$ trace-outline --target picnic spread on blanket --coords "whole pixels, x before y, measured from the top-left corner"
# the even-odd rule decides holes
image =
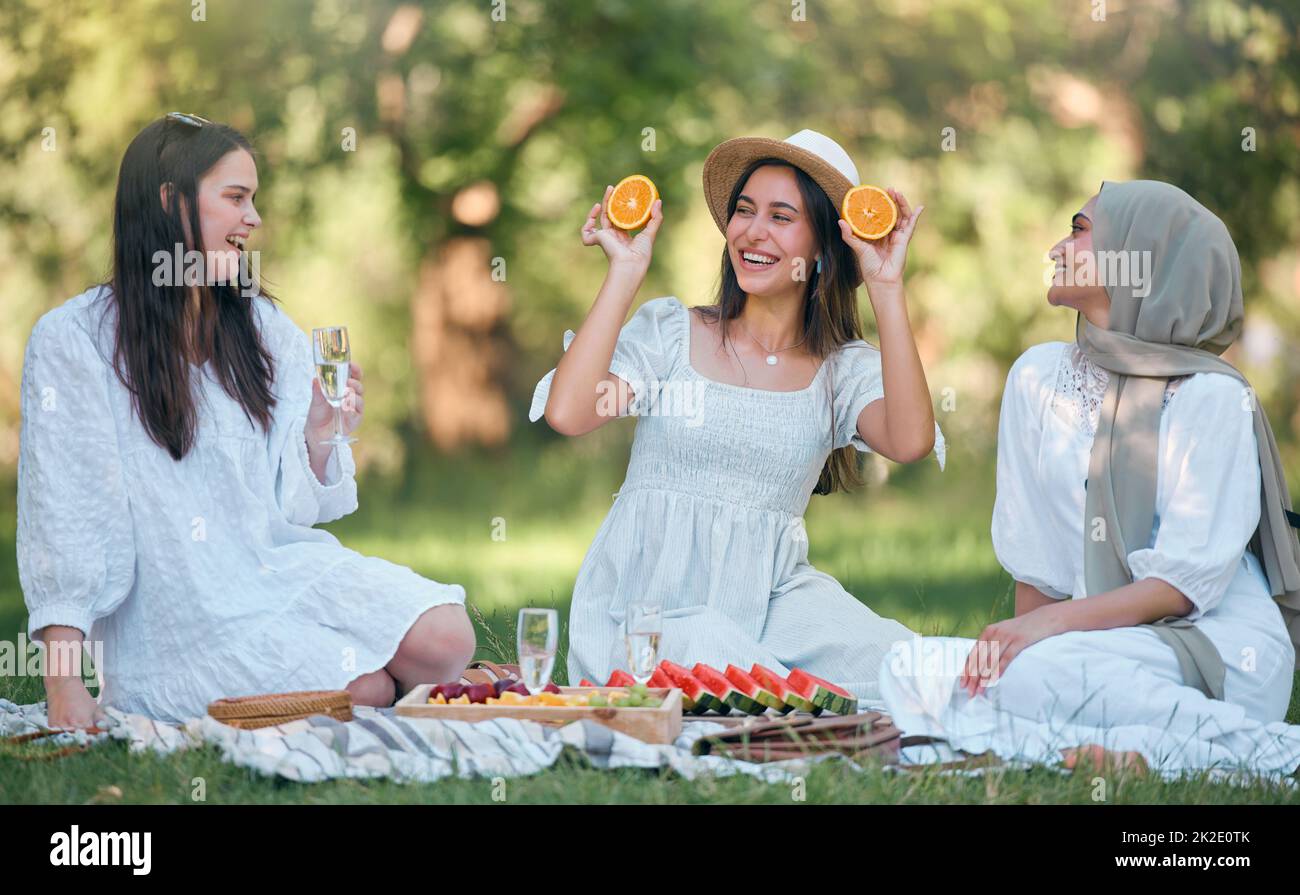
[[[674,773],[692,781],[703,775],[724,777],[742,774],[770,784],[791,784],[819,762],[838,761],[858,770],[873,766],[893,772],[937,767],[943,773],[980,774],[991,764],[984,759],[968,759],[939,742],[909,744],[879,711],[828,717],[698,717],[683,719],[681,732],[672,743],[646,743],[587,718],[557,725],[507,718],[468,721],[402,716],[393,708],[354,707],[349,721],[318,714],[253,729],[234,727],[207,714],[178,726],[107,707],[104,729],[49,732],[43,703],[21,706],[0,698],[0,736],[10,743],[47,738],[47,750],[23,755],[9,744],[2,754],[37,761],[71,755],[112,740],[127,742],[131,752],[166,755],[204,746],[218,748],[224,761],[268,775],[303,783],[340,779],[389,779],[403,783],[432,782],[448,777],[485,778],[528,776],[556,765],[567,752],[597,769],[631,768]],[[1009,762],[1006,768],[1026,768],[1025,762]]]
[[[903,741],[898,730],[878,711],[859,711],[859,700],[834,685],[800,673],[788,680],[756,664],[755,676],[731,665],[721,674],[700,662],[691,672],[666,660],[642,683],[620,670],[603,686],[559,687],[549,681],[534,694],[521,678],[521,666],[475,661],[457,683],[416,687],[387,710],[353,705],[347,691],[296,692],[214,700],[205,716],[177,726],[107,707],[105,729],[54,731],[47,728],[43,703],[23,707],[0,699],[0,731],[8,748],[49,738],[51,749],[18,756],[37,761],[75,754],[107,739],[128,741],[132,750],[165,754],[206,744],[217,745],[226,761],[305,783],[342,777],[378,777],[425,782],[447,776],[513,776],[534,773],[555,763],[566,749],[579,753],[594,767],[666,768],[690,779],[701,773],[746,774],[770,782],[788,782],[811,762],[836,758],[898,766]],[[928,761],[954,758],[951,751],[929,750]]]
[[[520,667],[479,660],[455,684],[418,686],[388,709],[353,705],[347,691],[299,692],[224,699],[211,703],[208,714],[177,726],[106,706],[104,727],[87,730],[50,730],[43,703],[21,706],[0,698],[0,755],[34,761],[62,758],[111,740],[126,741],[131,751],[165,755],[203,746],[217,747],[225,762],[301,783],[350,778],[428,783],[451,776],[489,778],[527,776],[558,764],[566,752],[599,769],[635,768],[675,773],[686,779],[742,774],[772,784],[792,784],[819,762],[840,761],[857,770],[978,775],[994,769],[1025,770],[1037,765],[1026,760],[960,752],[941,739],[903,735],[888,716],[826,682],[795,671],[785,678],[757,664],[751,674],[731,665],[721,674],[700,663],[690,671],[665,660],[653,671],[650,687],[617,670],[605,686],[545,687],[533,695],[519,678]],[[1227,782],[1250,784],[1251,775],[1220,768],[1209,776]]]
[[[504,717],[470,721],[405,716],[392,709],[357,706],[347,722],[321,713],[254,729],[234,727],[207,715],[178,726],[107,708],[105,730],[63,731],[51,734],[48,758],[74,754],[109,740],[127,741],[132,752],[167,754],[207,745],[219,749],[223,760],[268,775],[305,783],[344,778],[431,782],[451,776],[493,778],[532,775],[555,765],[567,753],[599,769],[634,768],[673,772],[686,779],[743,774],[768,783],[791,783],[816,762],[856,759],[859,768],[869,755],[890,763],[896,759],[898,735],[874,712],[834,720],[846,731],[865,731],[860,737],[844,736],[832,730],[819,733],[823,748],[797,750],[798,737],[783,736],[784,747],[777,748],[775,727],[821,724],[813,719],[764,722],[752,718],[746,723],[755,730],[751,741],[739,724],[701,719],[686,720],[672,743],[646,743],[587,718],[557,725]],[[44,703],[21,707],[0,698],[0,735],[12,741],[41,732],[46,722]],[[41,760],[41,753],[32,753],[29,760]]]

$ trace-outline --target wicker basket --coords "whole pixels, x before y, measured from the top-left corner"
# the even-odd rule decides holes
[[[286,723],[315,715],[325,715],[341,721],[352,721],[352,695],[344,690],[329,691],[302,691],[223,699],[212,702],[208,707],[208,714],[224,724],[241,729],[254,729]]]

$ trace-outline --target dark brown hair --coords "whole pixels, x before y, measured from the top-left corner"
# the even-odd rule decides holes
[[[273,362],[259,335],[252,300],[240,294],[240,282],[207,283],[204,275],[195,287],[182,282],[159,285],[157,252],[170,258],[179,244],[205,258],[197,196],[199,180],[229,151],[253,151],[246,138],[229,126],[204,121],[200,127],[164,116],[145,127],[129,144],[120,167],[114,204],[112,298],[117,312],[113,364],[118,377],[131,394],[134,408],[151,439],[179,461],[194,445],[197,423],[191,356],[210,360],[222,388],[242,407],[248,420],[266,430],[271,422]],[[188,312],[190,289],[198,289],[198,316],[191,322]],[[172,184],[165,207],[159,195],[163,184]]]
[[[803,335],[808,352],[823,361],[848,341],[863,339],[855,288],[859,278],[857,259],[841,237],[838,222],[839,214],[826,192],[805,172],[781,159],[768,158],[754,161],[739,176],[728,198],[727,220],[734,215],[739,198],[750,176],[759,168],[770,164],[793,169],[820,254],[822,269],[817,271],[815,264],[809,272],[804,310]],[[728,322],[740,315],[747,296],[740,286],[728,250],[723,246],[720,283],[714,304],[699,308],[700,314],[720,324],[721,344],[728,344]],[[831,451],[813,494],[826,494],[862,485],[856,448],[848,446]]]

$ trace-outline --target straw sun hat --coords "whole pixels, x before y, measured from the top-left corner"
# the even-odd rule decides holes
[[[751,162],[764,158],[781,159],[803,170],[826,192],[837,210],[841,207],[845,194],[860,182],[856,167],[847,153],[837,142],[820,133],[805,129],[783,140],[758,137],[745,137],[728,140],[715,147],[706,160],[703,170],[703,183],[706,200],[715,223],[725,236],[728,222],[727,210],[728,200],[738,178]]]

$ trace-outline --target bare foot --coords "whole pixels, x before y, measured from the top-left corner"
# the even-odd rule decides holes
[[[1138,751],[1109,751],[1097,744],[1087,744],[1082,746],[1060,750],[1064,761],[1065,767],[1072,770],[1081,765],[1098,770],[1132,771],[1139,776],[1145,775],[1149,769],[1146,760]]]

